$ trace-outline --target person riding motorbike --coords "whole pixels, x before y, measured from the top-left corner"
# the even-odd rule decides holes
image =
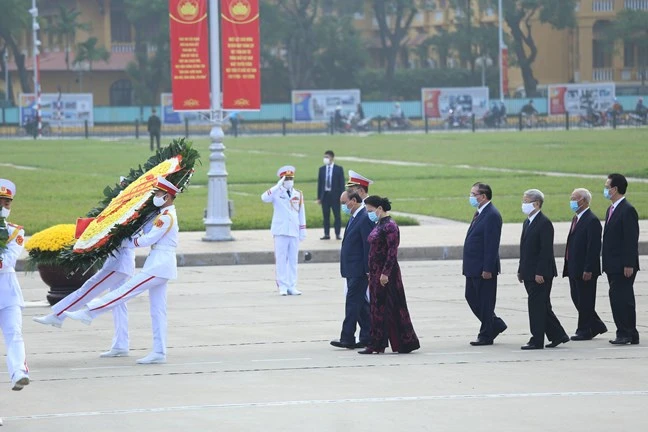
[[[648,109],[643,103],[643,97],[640,97],[637,102],[635,109],[635,114],[641,118],[645,125],[646,121],[648,114]]]
[[[534,106],[533,100],[529,100],[529,102],[522,107],[521,113],[525,117],[526,121],[526,126],[530,128],[534,125],[536,121],[536,117],[538,114],[538,112]]]

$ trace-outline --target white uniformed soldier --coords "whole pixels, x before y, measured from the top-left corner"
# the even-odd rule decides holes
[[[67,296],[52,307],[52,313],[42,317],[32,317],[35,322],[60,328],[66,317],[63,312],[80,310],[90,301],[109,289],[116,289],[133,276],[135,269],[135,257],[134,248],[124,247],[116,250],[105,262],[101,270],[84,283],[82,287]],[[101,354],[102,358],[127,356],[129,351],[128,318],[127,305],[124,303],[112,308],[115,332],[110,350]],[[120,181],[125,179],[121,176]]]
[[[12,390],[18,391],[30,383],[26,359],[24,342],[22,334],[22,310],[24,303],[22,292],[16,276],[15,269],[16,262],[23,250],[24,234],[22,227],[6,222],[10,214],[11,205],[16,193],[16,187],[14,183],[5,179],[0,179],[0,233],[6,240],[6,248],[0,251],[0,328],[4,336],[8,370],[11,381]]]
[[[143,358],[136,361],[140,364],[158,364],[166,362],[166,344],[167,322],[166,294],[168,281],[177,278],[177,270],[176,249],[179,231],[174,203],[175,197],[179,191],[177,187],[160,176],[155,187],[153,204],[160,208],[161,213],[150,223],[150,227],[144,227],[144,233],[127,242],[123,247],[144,247],[151,246],[151,251],[146,260],[142,271],[128,281],[109,293],[88,303],[86,308],[73,312],[64,312],[65,316],[90,324],[95,317],[110,310],[147,290],[149,291],[150,309],[153,333],[153,351]]]
[[[363,200],[363,204],[368,195],[369,186],[375,182],[367,178],[352,170],[348,170],[349,179],[346,185],[347,191],[353,191],[358,193]]]
[[[298,295],[302,293],[296,288],[297,282],[297,270],[299,243],[306,237],[306,221],[303,192],[293,188],[294,182],[295,170],[294,166],[284,166],[278,170],[277,175],[280,179],[276,185],[262,194],[261,198],[263,202],[272,203],[274,208],[271,229],[274,238],[276,269],[276,282],[281,295]]]

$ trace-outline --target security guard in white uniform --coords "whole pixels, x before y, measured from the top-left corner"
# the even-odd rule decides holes
[[[16,262],[23,250],[24,234],[22,227],[6,222],[10,214],[11,205],[16,193],[16,187],[14,183],[5,179],[0,179],[0,235],[6,238],[6,247],[0,251],[0,328],[3,334],[6,348],[6,359],[9,375],[11,380],[12,390],[18,391],[30,383],[26,359],[24,342],[22,334],[22,310],[24,303],[21,289],[16,276],[15,269]]]
[[[280,179],[276,185],[262,194],[261,198],[263,202],[272,203],[274,208],[271,229],[274,239],[276,267],[276,282],[281,296],[302,294],[296,287],[297,283],[297,269],[299,246],[299,242],[304,240],[306,235],[306,221],[303,192],[293,188],[294,184],[295,168],[292,166],[283,166],[278,170],[277,175]]]
[[[166,347],[167,319],[166,296],[168,280],[177,279],[177,269],[176,250],[179,230],[174,203],[175,196],[179,191],[177,187],[160,176],[155,187],[153,204],[160,208],[161,213],[151,222],[150,231],[145,226],[144,234],[137,236],[123,247],[144,247],[151,246],[151,251],[146,260],[142,271],[128,281],[109,293],[88,303],[86,308],[73,312],[64,312],[65,316],[90,324],[95,317],[110,310],[147,290],[149,291],[150,309],[153,333],[153,351],[143,358],[136,361],[140,364],[155,364],[166,363]]]
[[[89,302],[107,290],[116,289],[133,276],[135,269],[135,257],[134,248],[124,247],[115,251],[105,262],[101,270],[84,283],[82,287],[67,296],[52,307],[52,313],[42,317],[32,317],[35,322],[60,328],[66,317],[63,312],[80,310]],[[101,354],[102,358],[127,356],[129,351],[128,318],[127,303],[122,303],[112,309],[115,331],[111,349]]]

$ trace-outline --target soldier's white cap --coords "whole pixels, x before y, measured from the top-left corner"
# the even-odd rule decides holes
[[[14,183],[9,180],[5,179],[0,179],[0,198],[5,198],[14,199],[16,192],[16,187]]]
[[[157,182],[155,186],[156,189],[164,191],[168,193],[173,196],[177,196],[176,195],[179,191],[179,189],[169,181],[162,177],[158,177]]]
[[[369,185],[374,183],[373,181],[367,178],[352,170],[348,170],[349,179],[345,187],[356,186],[363,186],[367,188],[369,187]]]
[[[277,171],[277,176],[280,177],[294,177],[296,171],[294,166],[287,165],[282,167]]]

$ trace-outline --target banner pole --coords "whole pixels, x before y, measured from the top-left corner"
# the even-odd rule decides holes
[[[211,93],[211,112],[212,128],[210,134],[211,144],[209,148],[210,154],[210,166],[208,174],[208,199],[205,219],[206,233],[202,241],[233,241],[231,234],[231,224],[227,185],[227,175],[225,160],[224,134],[222,127],[221,83],[220,58],[220,32],[219,23],[220,19],[219,6],[219,0],[209,0],[210,69]]]

